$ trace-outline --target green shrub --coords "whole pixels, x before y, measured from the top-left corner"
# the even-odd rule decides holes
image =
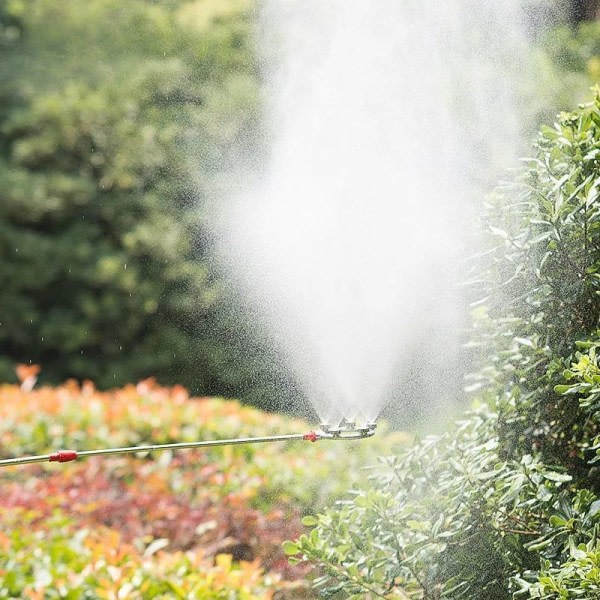
[[[68,2],[18,0],[0,8],[0,279],[0,380],[11,380],[15,361],[42,364],[42,379],[59,383],[70,377],[93,379],[100,387],[114,386],[153,375],[165,382],[178,381],[197,391],[231,393],[249,378],[247,361],[229,337],[224,314],[228,304],[208,265],[204,203],[208,192],[214,189],[216,168],[234,159],[231,150],[256,121],[257,87],[250,41],[250,2],[160,2],[101,0]]]
[[[562,600],[586,598],[588,600],[595,600],[600,598],[600,549],[595,539],[587,544],[571,545],[569,559],[557,567],[552,567],[550,561],[544,561],[542,570],[539,575],[539,580],[533,585],[524,584],[523,590],[531,598],[538,598]]]
[[[352,496],[307,522],[315,528],[285,549],[296,560],[317,561],[324,574],[315,582],[327,597],[353,597],[502,600],[511,596],[537,598],[596,598],[597,533],[600,526],[600,505],[595,452],[600,448],[599,416],[600,376],[596,352],[600,342],[600,200],[600,95],[591,104],[575,113],[562,113],[555,127],[542,129],[535,154],[514,184],[498,192],[488,201],[486,223],[491,234],[489,248],[481,256],[474,279],[484,296],[474,311],[473,346],[479,350],[482,366],[469,384],[479,406],[448,434],[419,442],[412,450],[384,461],[386,468],[367,488],[355,489]]]

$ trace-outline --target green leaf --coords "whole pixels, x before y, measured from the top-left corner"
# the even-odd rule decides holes
[[[566,394],[573,393],[573,386],[567,385],[557,385],[555,386],[554,387],[554,391],[559,394],[563,395]]]
[[[545,479],[555,482],[560,483],[568,482],[572,480],[571,476],[565,473],[561,473],[553,471],[544,471],[542,474]]]
[[[556,516],[558,515],[554,515],[550,517],[549,522],[553,527],[565,527],[568,525],[568,521],[562,517]]]
[[[298,545],[296,543],[289,541],[285,541],[282,545],[283,550],[286,555],[292,556],[298,554],[300,550]]]

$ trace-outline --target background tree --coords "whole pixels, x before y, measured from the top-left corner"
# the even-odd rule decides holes
[[[68,377],[92,378],[101,386],[115,385],[154,374],[164,381],[179,381],[202,393],[252,393],[257,372],[264,371],[258,356],[246,359],[244,334],[231,332],[231,301],[207,264],[208,237],[203,207],[207,196],[217,188],[219,170],[235,161],[242,162],[240,138],[249,139],[256,122],[257,81],[251,48],[251,4],[245,0],[155,3],[96,0],[70,2],[16,0],[2,5],[0,16],[0,42],[3,58],[0,65],[0,307],[0,379],[10,379],[15,361],[41,363],[45,380],[61,381]]]

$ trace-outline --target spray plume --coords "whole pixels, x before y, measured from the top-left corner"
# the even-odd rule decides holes
[[[447,359],[456,345],[461,315],[456,287],[468,220],[479,185],[496,167],[509,165],[517,148],[519,127],[511,83],[527,50],[521,10],[517,1],[433,0],[362,0],[296,1],[266,0],[258,37],[265,59],[265,126],[271,134],[271,153],[257,181],[226,206],[220,222],[222,255],[244,294],[262,313],[267,327],[283,351],[322,421],[336,422],[343,418],[374,420],[391,390],[400,384],[397,367],[418,347],[420,369],[457,377]],[[443,397],[444,383],[422,374],[429,397]]]

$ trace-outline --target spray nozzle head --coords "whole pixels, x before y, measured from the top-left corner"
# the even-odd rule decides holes
[[[337,426],[332,426],[328,423],[321,423],[321,434],[325,437],[332,439],[359,439],[374,436],[376,428],[376,423],[372,422],[366,422],[357,426],[356,422],[343,418]]]

